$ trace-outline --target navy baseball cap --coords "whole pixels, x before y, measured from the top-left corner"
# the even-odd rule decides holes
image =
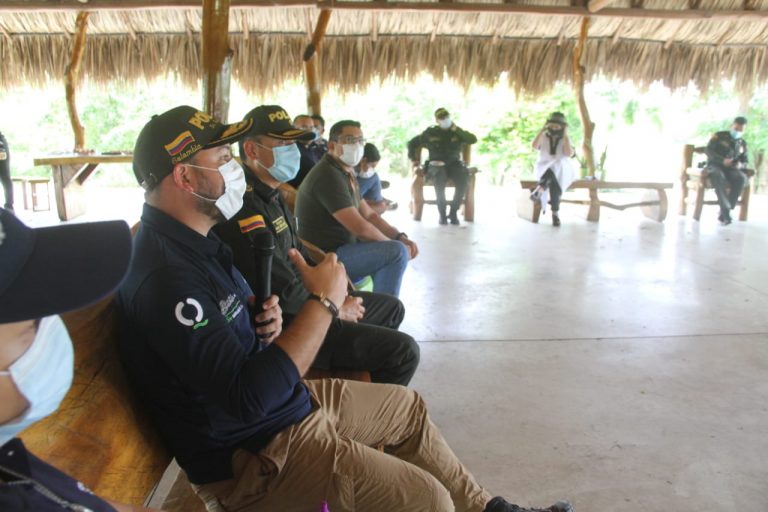
[[[7,210],[0,208],[0,324],[40,318],[81,308],[105,297],[119,286],[128,268],[131,257],[131,232],[125,221],[113,221],[67,224],[34,229],[28,227]]]

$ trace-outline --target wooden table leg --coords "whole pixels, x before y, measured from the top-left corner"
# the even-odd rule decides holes
[[[597,189],[589,189],[590,203],[587,217],[587,221],[598,222],[600,217],[600,204],[598,196]]]
[[[96,166],[93,164],[85,165],[53,165],[52,169],[57,207],[59,218],[63,221],[72,219],[85,213],[86,209],[86,204],[83,184],[86,178],[92,173]]]

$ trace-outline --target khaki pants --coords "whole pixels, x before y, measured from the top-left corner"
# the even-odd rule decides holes
[[[257,455],[240,449],[233,457],[234,479],[200,486],[193,486],[210,511],[243,511],[318,512],[322,501],[327,501],[331,512],[355,511],[376,512],[444,512],[455,511],[482,512],[490,496],[460,463],[428,416],[424,401],[413,391],[402,386],[327,379],[306,382],[313,398],[315,409],[301,422],[281,432]],[[387,453],[382,453],[374,447],[384,445]]]

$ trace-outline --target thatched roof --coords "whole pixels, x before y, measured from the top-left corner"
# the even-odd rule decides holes
[[[445,74],[462,84],[496,82],[503,72],[514,89],[540,93],[556,80],[571,80],[571,52],[578,36],[581,17],[573,14],[550,15],[509,12],[484,12],[335,9],[319,54],[323,86],[360,87],[379,76],[407,77],[425,71],[441,78]],[[660,80],[672,88],[686,86],[691,79],[703,90],[720,78],[736,78],[742,92],[768,81],[768,17],[695,19],[607,15],[591,18],[586,63],[588,77],[599,73],[643,83]],[[97,10],[90,15],[82,73],[95,82],[130,81],[173,73],[192,85],[199,79],[201,8]],[[250,91],[265,92],[286,80],[303,76],[302,55],[320,10],[311,5],[302,7],[233,7],[230,14],[230,46],[234,50],[233,77]],[[68,60],[77,11],[0,11],[0,87],[61,79]],[[690,0],[645,0],[642,9],[688,11]],[[744,0],[702,0],[697,9],[738,11],[744,8]],[[520,0],[513,4],[571,8],[568,0]],[[638,0],[616,0],[609,6],[618,12],[631,10]],[[768,0],[754,0],[750,7],[760,14],[768,10]]]

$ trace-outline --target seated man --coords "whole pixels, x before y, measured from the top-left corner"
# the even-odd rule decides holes
[[[717,196],[720,207],[720,213],[718,219],[725,226],[732,222],[730,212],[738,203],[739,198],[743,190],[748,183],[748,178],[744,171],[747,167],[748,157],[746,141],[742,137],[747,121],[745,117],[738,116],[734,119],[730,131],[721,131],[714,134],[706,147],[708,176]],[[725,190],[727,185],[730,189],[728,194]]]
[[[27,228],[7,210],[0,209],[0,349],[0,511],[59,512],[65,510],[90,510],[96,512],[141,512],[149,509],[111,502],[94,495],[82,484],[34,456],[16,436],[28,427],[56,411],[72,384],[74,361],[72,341],[59,313],[81,308],[104,297],[117,287],[129,265],[131,239],[128,226],[121,221],[72,224],[36,229]],[[88,454],[83,454],[83,464],[87,464]]]
[[[359,122],[345,120],[337,123],[331,128],[328,152],[309,174],[299,190],[296,203],[296,214],[299,226],[299,234],[302,238],[328,252],[335,251],[340,261],[344,264],[351,279],[356,282],[370,275],[373,281],[374,292],[398,296],[403,275],[409,261],[418,255],[418,247],[402,232],[393,227],[361,200],[354,169],[363,156],[364,139]]]
[[[361,197],[379,216],[388,210],[395,210],[398,204],[382,197],[382,189],[389,185],[388,182],[382,182],[379,177],[376,168],[381,158],[377,147],[371,143],[366,143],[364,147],[363,157],[360,162],[355,168],[359,190]]]
[[[318,509],[325,500],[333,511],[352,510],[512,512],[521,510],[498,497],[493,499],[462,466],[429,418],[423,401],[407,387],[331,379],[302,381],[345,297],[346,279],[344,268],[331,253],[317,267],[310,267],[294,248],[288,254],[312,294],[284,332],[276,318],[267,342],[257,343],[253,319],[246,309],[250,289],[232,263],[231,253],[210,230],[222,217],[231,218],[241,207],[231,190],[240,190],[236,166],[227,145],[251,129],[250,121],[226,127],[190,107],[179,107],[152,118],[140,133],[134,151],[134,173],[147,190],[144,220],[134,243],[134,262],[117,298],[125,326],[119,348],[126,371],[140,398],[147,403],[164,439],[209,510],[304,512]],[[566,503],[551,506],[552,511],[572,510]],[[385,445],[388,455],[371,447]]]
[[[298,172],[296,176],[287,182],[297,190],[309,172],[319,161],[324,154],[313,144],[320,136],[315,130],[312,118],[308,115],[299,115],[294,119],[293,124],[294,128],[312,133],[313,137],[308,137],[304,140],[297,141],[297,145],[300,155],[300,163]]]
[[[449,219],[452,225],[459,225],[457,214],[463,200],[468,182],[468,173],[461,156],[463,146],[477,142],[477,136],[456,126],[451,119],[448,111],[444,108],[438,108],[435,112],[436,125],[429,127],[421,134],[408,141],[408,153],[414,168],[418,168],[421,164],[419,160],[419,148],[424,147],[428,149],[429,153],[428,161],[424,170],[434,183],[439,215],[439,223],[443,225],[447,224]],[[449,179],[453,180],[455,185],[454,196],[451,203],[450,214],[446,216],[446,205],[445,188]]]
[[[296,173],[297,147],[302,139],[311,139],[313,132],[294,129],[282,107],[270,105],[256,107],[245,116],[246,121],[254,121],[251,130],[240,143],[240,155],[244,165],[247,185],[243,207],[232,219],[215,227],[214,231],[233,249],[235,266],[253,289],[257,289],[261,278],[256,262],[257,254],[249,240],[263,231],[271,232],[276,242],[272,260],[271,289],[280,299],[284,327],[289,326],[311,294],[302,282],[298,269],[289,261],[288,252],[292,247],[308,257],[298,237],[296,221],[277,188]],[[410,335],[396,331],[404,317],[404,306],[395,296],[374,293],[354,292],[340,305],[339,316],[333,320],[312,366],[323,369],[346,369],[371,371],[371,381],[407,385],[415,371],[419,360],[419,347]],[[252,226],[252,230],[244,233],[240,226]]]

